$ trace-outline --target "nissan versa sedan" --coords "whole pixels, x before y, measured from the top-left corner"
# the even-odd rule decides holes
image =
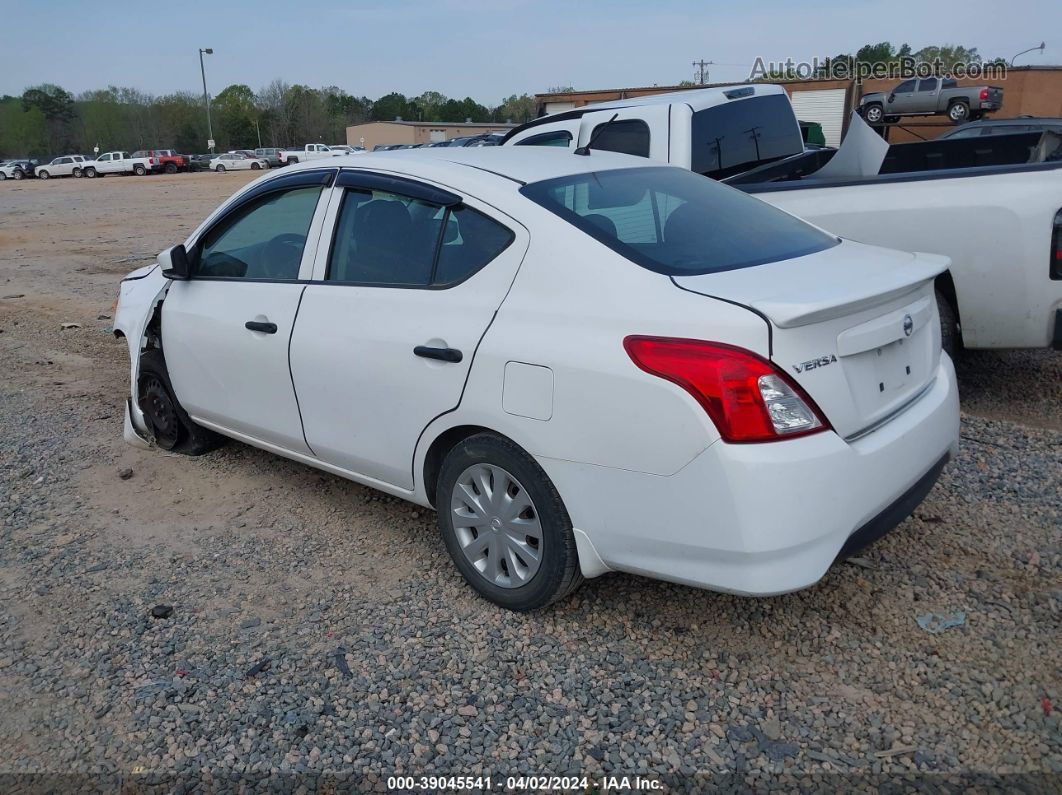
[[[251,182],[209,216],[186,240],[122,281],[115,327],[132,354],[125,434],[135,444],[200,455],[230,437],[435,509],[441,536],[457,568],[476,592],[514,611],[539,608],[572,592],[582,580],[614,569],[737,594],[770,595],[808,587],[841,560],[892,529],[919,504],[958,445],[958,402],[953,365],[942,352],[932,281],[949,263],[942,257],[893,251],[839,239],[747,195],[682,169],[619,154],[521,148],[443,148],[350,156],[298,165]]]

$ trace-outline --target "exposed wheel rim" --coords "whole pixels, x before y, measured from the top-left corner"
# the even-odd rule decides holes
[[[960,105],[953,105],[949,115],[950,115],[951,119],[956,121],[965,118],[966,114],[964,107]]]
[[[140,402],[140,407],[147,417],[153,428],[156,444],[164,449],[171,449],[177,444],[180,425],[176,410],[169,392],[157,376],[149,375],[145,379],[142,385],[142,394]]]
[[[465,557],[482,578],[496,586],[509,589],[524,586],[532,580],[540,568],[543,551],[543,531],[537,510],[529,493],[515,477],[500,467],[491,464],[479,463],[466,468],[457,479],[452,492],[450,511],[452,527],[459,547]]]
[[[882,111],[878,108],[875,107],[868,110],[866,114],[867,121],[880,121],[882,115]]]

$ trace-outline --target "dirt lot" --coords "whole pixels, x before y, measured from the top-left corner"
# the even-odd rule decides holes
[[[676,792],[700,784],[774,787],[848,788],[901,773],[937,780],[957,774],[1057,791],[1062,775],[1059,607],[1062,600],[1062,356],[1046,352],[972,353],[960,360],[964,449],[915,516],[854,563],[837,567],[812,590],[768,600],[740,599],[617,574],[590,581],[569,601],[531,617],[506,614],[477,599],[449,563],[429,513],[378,493],[235,443],[199,460],[131,448],[121,441],[121,413],[128,375],[125,347],[112,339],[109,317],[119,278],[183,236],[252,175],[199,174],[0,184],[0,749],[0,774],[105,775],[177,789],[199,782],[212,789],[324,780],[384,791],[389,774],[492,775],[499,790],[509,775],[581,773],[593,790],[602,774],[660,776]],[[919,615],[960,613],[960,625],[933,635],[918,624]],[[173,606],[167,619],[149,616],[155,605]],[[4,792],[38,781],[13,777]]]

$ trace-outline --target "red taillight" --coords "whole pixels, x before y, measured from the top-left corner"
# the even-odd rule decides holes
[[[989,91],[986,87],[980,91],[979,100],[987,100],[989,96]]]
[[[1051,247],[1051,258],[1049,274],[1052,280],[1062,280],[1062,208],[1055,215],[1054,220]]]
[[[695,398],[706,411],[725,441],[735,443],[764,442],[796,437],[829,429],[828,424],[814,403],[797,384],[766,360],[746,350],[723,344],[688,339],[630,336],[624,339],[624,347],[633,362],[644,371],[677,384]],[[769,409],[766,394],[774,396]]]

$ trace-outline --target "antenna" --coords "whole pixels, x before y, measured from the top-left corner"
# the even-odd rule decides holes
[[[598,126],[588,141],[586,145],[577,148],[573,153],[577,155],[586,156],[590,156],[590,149],[600,134],[609,125],[617,119],[619,113],[615,113],[608,121]]]

